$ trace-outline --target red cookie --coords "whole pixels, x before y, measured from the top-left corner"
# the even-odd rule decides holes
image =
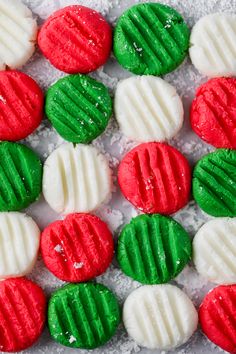
[[[47,267],[55,276],[62,280],[70,282],[83,282],[102,274],[107,268],[112,261],[114,248],[112,235],[105,223],[95,215],[74,213],[67,216],[64,220],[55,222],[49,225],[43,232],[41,238],[41,248],[42,256]]]
[[[29,76],[21,72],[13,70],[0,72],[0,140],[16,141],[25,138],[37,128],[41,122],[43,115],[43,103],[44,99],[42,91],[36,82]]]
[[[231,353],[236,353],[236,285],[227,285],[225,286],[219,286],[215,288],[207,294],[202,303],[199,310],[199,318],[202,330],[209,339],[223,349]]]
[[[208,143],[218,148],[236,148],[236,79],[232,78],[216,78],[208,81],[197,89],[196,96],[192,103],[190,117],[192,128],[199,137]]]
[[[112,42],[112,33],[111,28],[104,18],[97,12],[92,9],[78,5],[66,7],[52,14],[46,21],[39,32],[38,39],[38,44],[45,57],[57,68],[62,71],[69,73],[87,73],[95,70],[106,62],[110,54]]]
[[[0,351],[7,352],[17,352],[26,349],[35,343],[41,334],[45,324],[46,308],[46,298],[41,288],[31,281],[25,278],[12,278],[1,282],[0,283]]]
[[[118,181],[122,192],[127,199],[136,207],[146,213],[150,213],[171,214],[177,211],[186,205],[189,199],[191,180],[191,174],[188,162],[184,156],[177,150],[166,144],[153,142],[151,143],[145,143],[138,146],[132,150],[124,157],[119,166],[118,173]]]

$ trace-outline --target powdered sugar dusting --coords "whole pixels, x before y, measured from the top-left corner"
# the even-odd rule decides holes
[[[132,148],[137,145],[137,142],[131,141],[122,135],[114,118],[112,118],[107,129],[102,136],[96,139],[92,144],[105,154],[113,171],[113,179],[114,185],[112,197],[108,204],[102,206],[95,213],[104,220],[116,237],[125,223],[140,213],[125,200],[117,187],[116,173],[120,159]],[[213,150],[210,146],[202,142],[190,129],[188,115],[190,104],[197,86],[206,80],[192,66],[187,58],[183,65],[175,71],[165,76],[166,80],[176,87],[183,100],[185,112],[185,122],[182,131],[169,142],[183,152],[192,165],[203,155]],[[114,25],[118,17],[125,9],[133,4],[142,1],[132,0],[24,0],[22,1],[32,9],[40,24],[54,11],[64,6],[75,4],[80,4],[91,7],[100,12]],[[220,11],[235,12],[236,0],[200,0],[196,1],[190,0],[162,0],[161,2],[174,7],[183,15],[190,27],[202,16],[209,13]],[[38,152],[43,161],[57,147],[64,142],[50,125],[49,121],[45,119],[35,133],[30,136],[24,142]],[[187,293],[194,302],[198,306],[206,292],[214,286],[197,274],[191,263],[173,282]],[[32,76],[45,91],[53,82],[66,75],[52,67],[48,61],[38,51],[22,70]],[[98,277],[97,281],[103,283],[113,290],[121,305],[129,293],[141,285],[122,274],[115,261],[106,273]],[[129,338],[121,325],[117,333],[108,344],[92,352],[96,354],[113,354],[150,353],[150,352],[140,348]],[[113,55],[107,64],[95,72],[91,76],[107,85],[112,96],[119,80],[123,79],[132,75],[120,67]],[[183,210],[175,214],[174,218],[182,224],[192,237],[204,222],[211,218],[205,214],[204,215],[192,200]],[[171,352],[176,354],[211,353],[218,353],[222,351],[211,343],[198,331],[186,345]],[[35,268],[29,277],[42,286],[47,295],[65,283],[55,278],[45,267],[40,258]],[[38,202],[33,204],[27,211],[34,218],[42,229],[51,222],[62,217],[50,209],[42,197]],[[74,353],[75,350],[58,345],[49,337],[47,328],[43,335],[35,346],[23,353]],[[62,246],[56,245],[55,252],[62,252]],[[91,353],[91,351],[76,351],[80,353]],[[76,266],[81,266],[81,262],[75,262]],[[161,353],[155,350],[156,354]],[[71,341],[75,339],[70,337]]]

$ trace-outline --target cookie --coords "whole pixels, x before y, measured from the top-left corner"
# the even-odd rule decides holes
[[[43,102],[44,100],[42,91],[35,81],[27,75],[21,72],[13,70],[9,70],[0,72],[0,140],[17,141],[25,138],[37,128],[41,122],[43,115]],[[0,12],[1,10],[1,0],[0,1]]]
[[[235,43],[236,41],[235,25],[236,21],[236,15],[227,13],[217,13],[213,14],[210,14],[203,17],[195,24],[192,30],[190,38],[190,47],[189,52],[192,63],[200,73],[209,77],[232,76],[236,76],[236,59],[235,55],[236,47]]]
[[[59,213],[67,214],[75,212],[89,212],[95,209],[102,203],[108,200],[110,196],[112,183],[111,172],[106,158],[94,147],[87,145],[75,145],[67,143],[62,145],[54,151],[47,159],[44,164],[43,183],[43,193],[46,200],[53,210]]]
[[[236,285],[223,285],[217,287],[213,289],[207,294],[202,303],[199,310],[199,319],[203,333],[214,343],[226,351],[232,353],[236,353],[236,344],[235,340],[236,336],[236,324],[235,320],[236,306],[235,298],[236,300]]]
[[[182,226],[173,219],[157,214],[151,215],[140,215],[132,219],[130,223],[126,225],[122,230],[118,240],[117,255],[118,262],[123,272],[135,280],[145,284],[156,284],[165,283],[176,277],[180,273],[191,258],[192,250],[190,238]]]
[[[0,41],[0,70],[19,68],[25,64],[35,51],[35,45],[37,34],[37,24],[35,19],[33,18],[31,10],[24,5],[21,0],[0,0],[0,20],[1,24]]]
[[[31,271],[36,261],[38,253],[40,237],[40,231],[37,225],[32,218],[24,214],[16,212],[2,212],[0,215],[0,279],[5,279],[15,277],[23,276]]]
[[[95,215],[87,214],[70,214],[63,220],[52,222],[43,232],[41,238],[41,251],[43,259],[48,269],[57,277],[62,280],[70,282],[79,282],[86,281],[99,275],[105,272],[112,260],[114,248],[112,235],[105,223]]]
[[[194,238],[193,243],[193,258],[195,266],[198,272],[206,278],[215,283],[224,284],[236,283],[236,218],[219,218],[208,221],[200,228]]]
[[[201,209],[212,216],[236,216],[236,150],[218,149],[215,152],[208,154],[198,161],[193,172],[193,195],[195,200]]]
[[[188,203],[190,191],[191,179],[191,174],[189,164],[185,157],[176,149],[166,144],[153,142],[139,145],[126,154],[119,166],[118,173],[118,181],[122,192],[126,199],[132,203],[137,208],[146,213],[172,214],[182,208]]]
[[[70,75],[59,80],[47,90],[45,109],[47,117],[51,122],[53,126],[57,131],[65,140],[76,143],[89,143],[103,132],[107,126],[110,117],[112,113],[112,102],[107,88],[101,83],[85,75]]]
[[[197,328],[198,322],[198,317],[196,309],[191,301],[184,292],[175,286],[169,285],[150,285],[142,286],[132,292],[125,301],[123,309],[123,319],[124,325],[130,337],[135,340],[138,345],[151,349],[171,350],[187,342]]]
[[[112,33],[111,28],[104,18],[97,12],[92,9],[78,5],[65,7],[53,13],[45,22],[41,28],[38,37],[38,43],[39,47],[47,59],[58,69],[67,73],[87,73],[95,70],[104,64],[107,60],[110,54],[112,41]]]
[[[120,82],[117,87],[115,95],[115,115],[122,133],[128,137],[134,140],[146,142],[151,141],[164,141],[173,137],[182,127],[184,114],[182,102],[174,87],[160,78],[152,76],[137,76],[135,77],[131,77]]]
[[[199,137],[208,143],[218,148],[231,148],[236,149],[236,78],[215,78],[206,82],[197,89],[196,96],[192,103],[190,115],[190,119],[192,128]]]
[[[42,187],[42,165],[38,156],[29,148],[22,144],[7,142],[1,142],[0,145],[0,211],[15,211],[23,209],[27,207],[39,197]]]
[[[24,278],[12,278],[0,282],[0,348],[1,352],[17,352],[28,348],[36,342],[40,336],[44,328],[46,311],[46,298],[41,288],[31,281]]]
[[[50,333],[54,340],[68,347],[90,349],[98,347],[109,341],[111,337],[115,334],[117,327],[120,322],[120,310],[117,300],[111,291],[101,284],[89,283],[83,283],[79,284],[69,284],[56,291],[52,296],[49,302],[48,315],[48,323]]]
[[[120,64],[126,69],[138,75],[153,75],[157,76],[166,74],[177,68],[183,61],[187,54],[189,45],[189,30],[181,15],[171,7],[162,4],[154,3],[137,4],[131,7],[119,18],[114,31],[114,41],[113,48],[114,54]]]

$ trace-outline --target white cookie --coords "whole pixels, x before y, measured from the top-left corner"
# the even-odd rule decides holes
[[[236,14],[216,13],[202,17],[193,27],[190,38],[190,48],[189,52],[193,65],[203,74],[210,77],[227,76],[236,76]]]
[[[31,271],[36,261],[39,247],[40,237],[40,230],[32,218],[24,214],[17,212],[1,212],[0,215],[0,279],[23,276]]]
[[[167,284],[165,285],[152,285],[142,286],[130,294],[124,303],[123,312],[123,319],[124,325],[129,335],[140,345],[152,349],[159,349],[166,350],[175,348],[186,342],[192,335],[197,328],[198,322],[198,314],[193,304],[184,292],[175,286]]]
[[[20,67],[25,64],[32,55],[35,49],[35,45],[37,34],[37,25],[36,20],[33,19],[31,11],[19,0],[0,0],[0,70],[4,70],[7,66],[12,69]]]
[[[225,284],[236,283],[236,218],[228,218],[216,218],[204,224],[199,230],[195,236],[193,242],[193,258],[197,271],[202,275],[211,281],[220,284]]]
[[[134,140],[143,142],[156,141],[164,141],[173,137],[182,128],[184,112],[182,102],[174,87],[162,79],[154,76],[136,76],[123,80],[118,84],[115,95],[115,114],[121,130],[126,136]]]
[[[43,193],[46,200],[51,207],[59,213],[67,214],[74,212],[89,212],[95,209],[109,198],[111,191],[111,172],[109,168],[108,163],[104,156],[96,149],[89,145],[78,144],[74,148],[73,144],[63,144],[52,153],[47,159],[44,165],[43,182]]]

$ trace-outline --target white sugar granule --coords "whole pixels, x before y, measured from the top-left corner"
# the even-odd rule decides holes
[[[74,262],[73,267],[76,269],[81,269],[83,266],[84,265],[83,262]]]
[[[72,343],[76,341],[76,339],[72,334],[69,339],[69,343]]]
[[[54,249],[56,252],[61,253],[62,253],[63,249],[61,245],[59,244],[55,246]]]

